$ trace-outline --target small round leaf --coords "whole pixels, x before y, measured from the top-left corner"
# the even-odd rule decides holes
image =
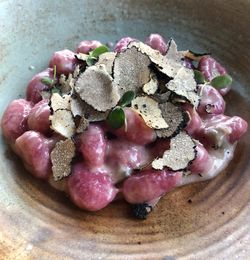
[[[204,84],[205,82],[205,78],[203,74],[198,70],[194,70],[194,76],[195,80],[197,83],[198,84]]]
[[[52,79],[48,77],[44,77],[42,78],[41,79],[41,83],[43,83],[43,84],[48,86],[52,86],[54,83],[53,79]]]
[[[94,58],[98,58],[100,55],[109,51],[108,47],[104,45],[102,45],[98,47],[97,48],[90,52],[90,56]]]
[[[124,110],[120,107],[115,107],[109,114],[107,119],[108,125],[112,128],[116,129],[120,128],[124,125],[125,121],[125,115]]]
[[[135,98],[135,92],[133,91],[128,91],[124,93],[119,102],[119,105],[123,107],[130,105],[131,101]]]
[[[232,83],[232,77],[227,74],[219,76],[218,76],[212,79],[212,82],[211,80],[210,84],[217,89],[222,89],[226,87]]]
[[[108,47],[104,45],[102,45],[98,47],[92,51],[89,52],[89,55],[86,61],[87,65],[90,66],[94,65],[97,61],[100,55],[109,51]]]

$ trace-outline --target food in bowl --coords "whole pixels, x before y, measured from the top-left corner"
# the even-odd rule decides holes
[[[116,199],[122,197],[132,205],[134,216],[144,220],[162,196],[175,188],[189,183],[207,180],[216,176],[228,165],[233,156],[236,143],[247,130],[248,122],[237,116],[231,117],[224,115],[226,104],[223,97],[230,91],[232,80],[225,68],[207,53],[197,54],[191,51],[178,51],[175,41],[171,38],[167,44],[163,37],[157,34],[151,34],[144,43],[129,37],[121,38],[112,52],[98,41],[82,41],[75,52],[64,50],[54,53],[49,63],[49,67],[32,78],[27,87],[25,99],[18,99],[11,102],[4,112],[1,123],[3,135],[14,151],[22,160],[28,171],[38,178],[46,180],[55,188],[65,192],[78,207],[90,211],[100,210]]]

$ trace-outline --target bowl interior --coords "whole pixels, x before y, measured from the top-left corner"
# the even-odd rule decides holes
[[[64,194],[55,191],[46,184],[34,178],[26,172],[20,161],[9,149],[1,137],[0,154],[0,222],[1,226],[0,239],[0,249],[1,255],[14,259],[41,257],[41,259],[69,258],[80,259],[173,259],[177,258],[194,259],[230,259],[233,255],[243,259],[250,255],[250,229],[248,224],[250,209],[250,180],[248,176],[250,171],[249,157],[250,151],[249,143],[250,137],[249,131],[238,144],[234,159],[223,173],[213,180],[186,186],[173,191],[163,198],[154,211],[145,222],[131,219],[129,206],[124,202],[116,202],[99,212],[90,213],[77,209]],[[222,62],[234,79],[233,89],[226,98],[227,104],[227,114],[240,116],[250,122],[250,76],[249,72],[250,60],[249,46],[250,2],[241,0],[209,1],[138,1],[111,1],[34,1],[28,0],[22,1],[0,1],[0,29],[0,96],[0,111],[1,115],[9,102],[24,95],[28,80],[36,73],[46,68],[49,59],[54,51],[67,48],[74,50],[79,41],[85,39],[96,39],[104,42],[114,42],[123,36],[129,36],[144,40],[146,36],[153,32],[161,33],[167,39],[173,36],[180,49],[189,49],[199,52],[210,52]]]

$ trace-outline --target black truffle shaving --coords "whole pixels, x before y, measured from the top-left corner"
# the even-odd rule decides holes
[[[146,203],[141,203],[139,204],[133,204],[132,207],[132,212],[134,217],[138,219],[146,219],[148,215],[153,209],[154,208]]]
[[[180,133],[180,131],[186,127],[190,119],[190,118],[187,112],[183,110],[182,113],[183,117],[183,121],[181,123],[178,127],[169,138],[173,138],[174,137],[178,134]]]
[[[179,106],[175,106],[170,102],[166,102],[165,104],[166,106],[159,104],[160,108],[163,107],[162,112],[163,110],[163,117],[169,126],[167,129],[164,129],[156,130],[156,133],[159,138],[172,138],[179,134],[181,130],[185,128],[190,119],[188,113],[185,111]]]
[[[114,80],[114,85],[117,86],[119,94],[122,95],[129,90],[133,90],[136,94],[140,91],[144,84],[148,83],[150,80],[150,70],[149,65],[150,67],[151,62],[147,54],[145,54],[140,51],[135,47],[131,47],[121,52],[116,54],[112,69],[112,76]]]
[[[152,163],[152,168],[156,169],[157,170],[161,170],[165,167],[167,167],[173,171],[186,171],[186,170],[191,163],[195,159],[197,155],[196,144],[195,140],[190,137],[185,131],[181,131],[178,135],[171,139],[170,144],[170,149],[167,149],[164,153],[162,157],[163,158],[156,158]]]

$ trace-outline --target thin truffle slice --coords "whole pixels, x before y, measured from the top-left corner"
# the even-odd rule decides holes
[[[61,95],[57,93],[53,93],[50,100],[50,109],[51,107],[52,111],[55,111],[59,109],[65,109],[69,110],[70,108],[70,95],[65,95],[61,96]]]
[[[196,146],[194,141],[186,132],[182,131],[176,136],[171,139],[170,145],[170,149],[165,151],[162,158],[155,159],[152,163],[152,167],[157,170],[161,170],[165,167],[167,167],[172,170],[174,171],[185,170],[189,165],[195,158],[196,156],[196,152],[195,148]]]
[[[96,64],[96,65],[100,65],[101,64],[105,66],[107,72],[111,75],[112,75],[114,61],[116,56],[116,53],[114,52],[106,52],[100,55],[97,63]]]
[[[118,102],[120,98],[118,92],[117,87],[113,85],[112,78],[105,69],[105,66],[101,65],[97,65],[89,67],[80,75],[75,84],[75,89],[81,98],[83,100],[90,105],[95,109],[103,112],[114,107]]]
[[[76,129],[76,133],[81,133],[85,131],[88,127],[89,126],[89,122],[85,117],[81,117],[79,121]]]
[[[174,79],[169,81],[166,85],[167,88],[175,93],[180,96],[185,97],[196,109],[199,103],[200,97],[197,93],[197,87],[196,83],[194,79],[194,75],[193,70],[188,69],[183,67],[178,72]]]
[[[114,82],[117,86],[119,90],[121,96],[127,91],[131,90],[137,93],[150,79],[150,71],[149,66],[151,62],[147,55],[141,53],[137,48],[133,47],[122,52],[116,54],[116,57],[114,63],[113,72]]]
[[[73,158],[75,155],[75,146],[74,142],[70,139],[65,139],[67,140],[62,140],[56,143],[55,147],[54,148],[51,153],[52,170],[53,174],[54,180],[57,181],[61,179],[70,175],[71,171],[71,162]]]
[[[151,95],[155,94],[156,90],[157,91],[159,83],[155,74],[155,73],[152,72],[150,75],[150,81],[148,83],[144,84],[143,88],[143,92],[147,94],[147,95]]]
[[[164,56],[158,51],[153,49],[149,46],[141,42],[131,42],[128,47],[131,48],[135,47],[139,51],[142,53],[147,55],[152,63],[155,65],[158,70],[167,76],[171,78],[172,78],[176,75],[179,70],[179,69],[183,67],[181,60],[181,57],[184,57],[182,53],[177,51],[177,47],[174,41],[172,39],[169,43],[168,53]]]
[[[163,118],[164,118],[167,123],[169,127],[165,129],[157,130],[156,131],[157,136],[160,138],[166,138],[172,137],[179,133],[186,125],[189,119],[188,114],[181,109],[180,107],[176,106],[170,102],[165,102],[167,103],[159,104],[159,108],[161,109]]]
[[[60,85],[60,91],[64,94],[71,94],[73,91],[74,85],[77,78],[80,73],[80,67],[81,66],[77,65],[72,75],[71,72],[68,76],[67,78],[64,74],[60,75],[59,81]]]
[[[133,109],[141,115],[145,122],[150,128],[159,129],[163,129],[168,127],[167,123],[164,119],[162,115],[161,111],[158,105],[157,101],[147,96],[140,96],[142,97],[137,97],[133,100],[132,101],[131,105]]]
[[[67,138],[71,138],[74,135],[75,131],[75,125],[71,111],[64,109],[59,109],[53,112],[53,113],[49,118],[51,122],[51,124],[50,128],[56,132]]]
[[[182,51],[178,51],[176,42],[172,39],[170,39],[168,43],[168,49],[166,54],[166,58],[169,60],[175,61],[176,63],[181,64],[182,64],[182,60],[184,57],[184,55]]]
[[[80,117],[84,115],[83,104],[83,103],[87,103],[83,101],[82,101],[78,95],[77,94],[73,94],[71,97],[70,102],[70,108],[72,113],[74,117],[79,116],[80,116]]]
[[[137,52],[138,52],[145,55],[150,60],[150,64],[151,62],[156,65],[157,65],[160,70],[160,72],[163,67],[165,63],[166,65],[166,57],[161,54],[158,50],[153,49],[149,46],[146,44],[142,42],[131,42],[128,46],[128,50],[131,49],[137,50]]]
[[[96,110],[78,97],[79,96],[73,97],[72,95],[71,102],[71,110],[74,117],[77,116],[85,117],[89,122],[93,122],[102,121],[106,119],[108,115],[109,111],[109,110],[105,112],[101,112]]]

